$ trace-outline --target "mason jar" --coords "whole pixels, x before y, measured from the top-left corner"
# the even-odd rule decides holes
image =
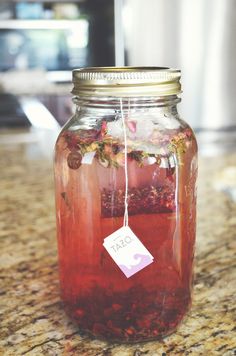
[[[75,115],[64,126],[58,138],[55,149],[55,181],[57,228],[61,295],[67,312],[78,324],[79,329],[96,337],[119,342],[136,342],[164,337],[175,330],[189,309],[191,302],[196,216],[197,143],[191,128],[178,114],[177,105],[180,101],[180,70],[155,67],[93,67],[73,70]]]

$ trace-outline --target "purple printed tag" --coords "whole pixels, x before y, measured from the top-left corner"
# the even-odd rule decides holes
[[[103,245],[112,258],[118,266],[126,276],[128,278],[141,270],[145,267],[152,263],[154,258],[138,238],[128,226],[124,226],[104,239]]]

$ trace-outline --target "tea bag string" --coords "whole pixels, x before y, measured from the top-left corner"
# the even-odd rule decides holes
[[[122,122],[123,127],[124,139],[124,161],[125,179],[125,192],[124,207],[125,205],[124,217],[123,226],[128,226],[128,171],[127,152],[127,133],[126,128],[124,115],[123,110],[123,105],[121,97],[120,100],[120,106]]]

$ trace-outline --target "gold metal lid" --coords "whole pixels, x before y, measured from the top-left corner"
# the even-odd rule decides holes
[[[90,67],[73,70],[73,81],[74,87],[72,91],[73,94],[79,96],[108,96],[119,97],[162,96],[175,95],[181,93],[181,85],[179,81],[181,74],[180,70],[163,67]]]

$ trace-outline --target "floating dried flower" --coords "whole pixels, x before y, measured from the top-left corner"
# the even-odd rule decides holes
[[[161,156],[159,155],[157,155],[155,156],[156,160],[156,163],[159,167],[161,164]]]
[[[106,121],[102,121],[101,128],[101,138],[102,138],[106,135],[108,130],[107,126],[107,122]]]
[[[187,128],[185,131],[185,134],[187,138],[192,138],[192,133],[191,129]]]
[[[76,170],[77,169],[80,167],[82,159],[82,155],[77,151],[72,151],[72,153],[71,151],[67,157],[67,161],[69,168]]]
[[[107,168],[109,165],[109,160],[108,160],[104,158],[99,158],[98,160],[101,165],[105,168]]]
[[[126,124],[129,129],[130,132],[135,133],[136,131],[136,127],[137,123],[134,121],[127,121],[127,123]]]

